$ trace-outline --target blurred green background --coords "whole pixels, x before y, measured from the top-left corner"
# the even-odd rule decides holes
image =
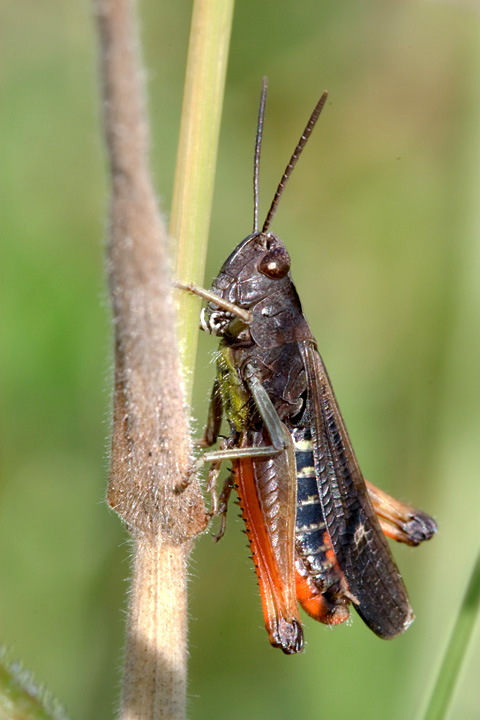
[[[292,256],[294,278],[329,371],[365,475],[385,489],[435,515],[441,532],[433,542],[416,550],[394,547],[418,619],[409,631],[391,643],[378,640],[356,616],[351,625],[330,629],[305,619],[307,648],[302,656],[288,658],[268,646],[252,564],[233,510],[225,539],[215,547],[207,535],[197,542],[190,569],[190,659],[189,710],[192,720],[211,718],[413,718],[422,706],[449,636],[479,543],[479,307],[480,13],[476,2],[313,0],[299,2],[242,0],[236,7],[220,144],[206,286],[236,243],[250,231],[252,158],[257,106],[262,74],[270,78],[261,173],[261,217],[265,213],[286,162],[322,89],[329,88],[330,101],[284,196],[271,229],[284,239]],[[1,279],[2,437],[0,497],[0,641],[63,701],[74,720],[113,717],[120,677],[129,559],[129,543],[119,521],[103,504],[108,464],[112,355],[103,261],[107,184],[99,120],[95,36],[89,2],[6,0],[2,5],[0,52],[1,202],[2,208]],[[152,166],[162,207],[170,207],[191,8],[191,2],[145,2],[140,3],[152,126]],[[469,720],[480,716],[478,623],[449,717]],[[194,412],[199,430],[206,415],[215,340],[200,338]]]

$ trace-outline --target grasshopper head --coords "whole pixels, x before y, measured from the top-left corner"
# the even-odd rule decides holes
[[[291,285],[290,270],[290,257],[282,241],[275,234],[257,232],[247,237],[240,243],[226,260],[212,285],[212,291],[224,299],[243,309],[254,311],[257,304],[281,290],[285,291]],[[226,335],[237,337],[245,330],[246,325],[230,312],[210,301],[202,313],[201,323],[204,330],[215,335]]]

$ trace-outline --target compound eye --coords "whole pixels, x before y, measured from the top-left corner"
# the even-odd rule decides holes
[[[285,247],[276,247],[265,254],[261,260],[258,268],[260,272],[268,277],[275,279],[280,279],[286,276],[290,269],[291,262],[290,257]]]

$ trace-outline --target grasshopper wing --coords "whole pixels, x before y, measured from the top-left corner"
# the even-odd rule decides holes
[[[403,581],[394,561],[371,502],[326,370],[322,360],[313,342],[305,341],[300,345],[308,379],[309,394],[308,401],[312,418],[314,458],[318,489],[327,528],[337,561],[346,578],[355,608],[365,622],[380,638],[392,638],[404,631],[413,622],[414,617]]]

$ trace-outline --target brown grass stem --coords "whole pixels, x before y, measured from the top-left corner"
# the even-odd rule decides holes
[[[119,513],[134,537],[133,580],[130,596],[124,678],[120,717],[124,720],[182,719],[186,714],[186,558],[194,537],[204,526],[204,508],[197,481],[188,483],[192,455],[176,337],[170,277],[168,271],[167,232],[157,205],[148,165],[149,135],[133,0],[95,0],[94,5],[98,28],[106,144],[111,176],[110,224],[107,251],[107,265],[115,334],[115,376],[111,466],[107,502]],[[183,493],[175,492],[182,483],[189,486]]]

